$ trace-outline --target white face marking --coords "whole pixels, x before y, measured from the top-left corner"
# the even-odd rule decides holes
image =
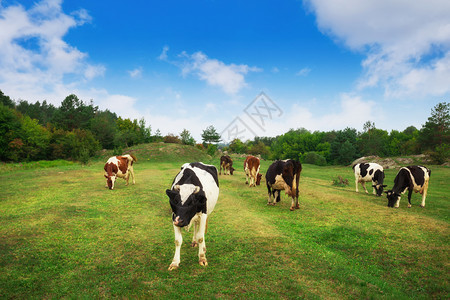
[[[194,191],[196,191],[197,188],[198,187],[192,184],[182,184],[184,185],[180,185],[180,195],[182,204],[186,203],[185,202]]]

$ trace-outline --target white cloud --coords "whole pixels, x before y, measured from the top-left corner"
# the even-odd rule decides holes
[[[133,70],[128,71],[129,74],[131,78],[140,78],[142,75],[142,67],[138,67],[140,68],[137,68]]]
[[[367,57],[362,63],[365,73],[359,84],[359,88],[382,86],[385,90],[387,96],[398,96],[414,95],[418,92],[422,95],[442,95],[450,92],[449,60],[450,52],[450,2],[446,0],[420,0],[416,1],[400,0],[337,0],[333,1],[321,0],[303,0],[309,9],[315,13],[318,25],[321,30],[352,49],[366,53]]]
[[[185,59],[182,63],[182,72],[184,76],[188,74],[195,74],[200,79],[205,81],[210,85],[220,87],[225,92],[232,95],[236,94],[243,88],[247,86],[244,75],[250,72],[258,72],[263,71],[259,68],[255,67],[250,67],[247,65],[226,64],[216,59],[208,58],[203,52],[197,52],[191,55],[184,52],[179,56]]]
[[[158,57],[159,60],[163,60],[163,61],[167,60],[168,57],[167,52],[169,51],[169,47],[167,45],[165,46],[164,46],[162,51],[160,55]]]
[[[311,69],[309,68],[303,68],[295,74],[297,75],[295,76],[307,76],[311,71]]]
[[[90,15],[84,10],[79,10],[69,15],[65,14],[62,10],[60,0],[39,1],[34,6],[27,10],[22,5],[0,6],[0,84],[4,93],[16,98],[26,99],[30,101],[46,99],[50,102],[54,100],[59,102],[72,91],[61,96],[60,93],[73,89],[76,84],[104,74],[106,68],[101,65],[92,65],[86,62],[88,55],[68,44],[62,39],[70,29],[90,21]],[[70,76],[71,82],[67,81]]]
[[[289,109],[286,109],[284,114],[279,118],[275,118],[265,127],[267,133],[257,133],[263,135],[274,136],[282,134],[291,128],[295,129],[300,128],[305,128],[311,131],[325,131],[345,129],[347,127],[361,129],[364,123],[368,120],[372,120],[376,121],[377,119],[374,113],[375,103],[372,101],[364,100],[358,96],[350,94],[341,94],[338,103],[334,104],[330,104],[328,110],[323,109],[322,114],[314,112],[298,103],[293,104]]]

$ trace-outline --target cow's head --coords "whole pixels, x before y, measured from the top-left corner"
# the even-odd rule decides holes
[[[104,175],[107,180],[107,184],[108,188],[112,190],[113,188],[114,190],[114,186],[116,178],[116,174],[112,173],[114,174],[108,175]]]
[[[388,203],[388,207],[393,207],[400,201],[401,195],[392,191],[393,190],[389,190],[385,192],[387,195]]]
[[[261,181],[262,175],[263,174],[259,173],[257,175],[256,181],[256,185],[258,185],[259,186]]]
[[[376,196],[381,196],[383,192],[384,187],[388,186],[387,185],[379,184],[375,184],[377,185],[373,185],[371,186],[375,189],[376,193]]]
[[[116,164],[112,163],[106,163],[104,167],[105,173],[104,175],[107,180],[107,187],[112,190],[113,188],[114,190],[115,179],[116,181],[116,175],[118,172],[118,168]]]
[[[166,192],[170,200],[170,204],[173,212],[172,218],[174,226],[183,227],[189,225],[193,217],[199,212],[206,213],[206,197],[204,191],[200,189],[200,187],[190,184],[186,184],[182,185],[175,185],[172,190],[167,189]]]
[[[230,174],[233,175],[233,171],[236,169],[231,166],[230,167]]]

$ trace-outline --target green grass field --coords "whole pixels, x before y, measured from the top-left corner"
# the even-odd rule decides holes
[[[103,174],[104,161],[94,162],[87,166],[64,164],[42,168],[38,166],[20,167],[3,166],[0,180],[0,298],[198,298],[252,299],[271,298],[396,298],[449,298],[449,185],[450,171],[448,167],[428,166],[432,171],[425,209],[419,208],[421,196],[413,193],[412,208],[407,208],[407,195],[403,195],[399,209],[387,208],[387,198],[355,192],[353,170],[348,167],[320,167],[304,164],[300,182],[301,208],[293,212],[289,211],[290,201],[283,193],[281,202],[274,206],[267,206],[267,191],[264,180],[260,187],[250,188],[244,184],[243,158],[235,158],[235,176],[220,176],[220,196],[215,210],[209,219],[206,239],[208,267],[198,266],[197,249],[189,247],[193,232],[184,232],[180,269],[171,272],[167,270],[174,253],[174,238],[171,220],[171,211],[165,191],[170,186],[182,163],[194,160],[197,154],[187,148],[159,144],[150,149],[143,147],[134,150],[139,160],[135,167],[136,185],[125,186],[125,180],[118,179],[115,190],[106,189]],[[344,187],[332,186],[332,179],[339,175],[348,179],[351,185]],[[391,188],[397,170],[386,170],[386,182]],[[202,155],[201,160],[218,166],[218,160]],[[271,162],[263,161],[261,169],[264,174]]]

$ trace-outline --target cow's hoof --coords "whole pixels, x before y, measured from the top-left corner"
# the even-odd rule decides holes
[[[421,209],[422,208],[426,207],[424,205],[420,205]]]
[[[202,266],[207,266],[208,264],[206,258],[199,260],[199,264]]]
[[[294,211],[296,209],[294,207],[290,207],[290,211]]]
[[[413,207],[409,204],[408,207],[409,208]]]
[[[299,209],[301,207],[298,205],[296,205],[295,209]]]
[[[179,265],[175,263],[171,263],[171,264],[168,269],[170,271],[178,269]]]
[[[198,244],[196,241],[193,241],[191,245],[191,246],[195,248],[196,246],[197,248]]]

